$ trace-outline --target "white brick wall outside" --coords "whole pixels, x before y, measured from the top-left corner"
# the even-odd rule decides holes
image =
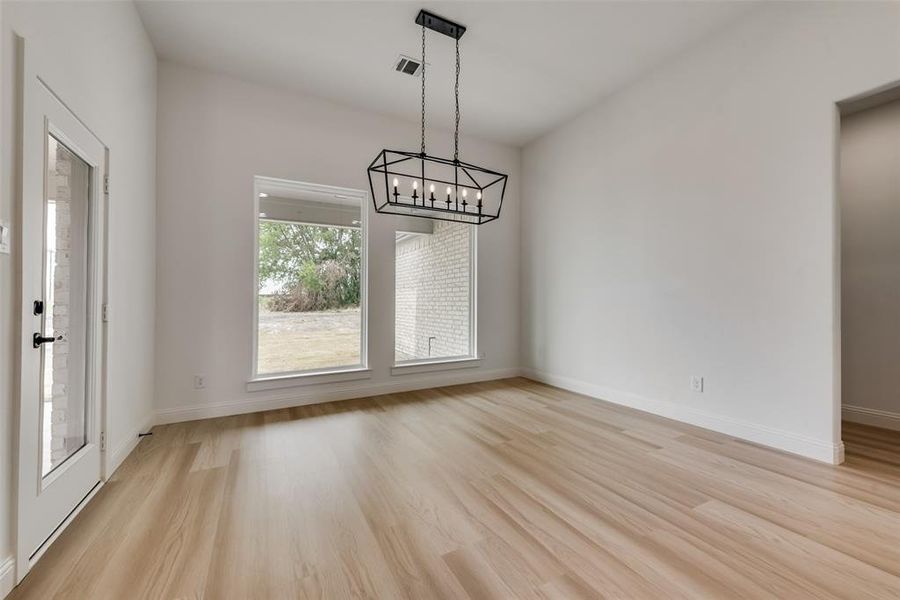
[[[397,242],[395,260],[396,277],[395,357],[397,361],[469,355],[470,349],[470,267],[471,225],[436,221],[433,233],[412,235]]]

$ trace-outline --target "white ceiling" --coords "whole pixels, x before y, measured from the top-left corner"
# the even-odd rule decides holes
[[[420,7],[465,24],[469,29],[461,40],[462,65],[461,92],[463,134],[520,146],[747,13],[754,5],[748,2],[665,1],[661,2],[367,2],[168,1],[138,0],[138,10],[160,58],[229,74],[246,80],[289,88],[351,106],[418,121],[420,79],[392,71],[397,54],[420,55],[421,29],[412,22]],[[452,129],[453,39],[428,32],[428,122],[443,129]]]

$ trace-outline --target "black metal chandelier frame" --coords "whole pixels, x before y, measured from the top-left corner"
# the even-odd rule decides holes
[[[369,166],[369,183],[377,212],[477,224],[482,224],[498,219],[508,179],[507,175],[455,159],[447,159],[429,156],[422,153],[383,149]],[[420,174],[419,178],[423,183],[421,196],[415,188],[412,196],[401,195],[396,186],[391,186],[391,177],[411,177],[408,173],[394,170],[390,167],[409,161],[418,161]],[[426,162],[453,167],[456,178],[452,181],[431,177],[426,177],[424,171]],[[485,212],[483,202],[484,192],[493,186],[500,186],[500,199],[495,212]],[[382,175],[386,201],[379,204],[376,198],[374,174]],[[451,191],[443,195],[438,190],[430,190],[426,198],[425,183],[446,185]],[[476,176],[488,176],[492,180],[481,186]],[[472,190],[474,202],[469,202],[468,194],[462,195],[462,190]],[[460,181],[459,173],[463,173],[468,181]],[[401,158],[388,159],[391,154]],[[423,210],[429,214],[418,213]]]
[[[459,38],[466,32],[466,27],[421,9],[414,21],[422,27],[422,92],[421,147],[419,152],[383,149],[370,164],[367,171],[375,210],[379,213],[410,216],[480,225],[499,218],[508,179],[508,175],[459,160],[459,83],[460,65]],[[454,157],[450,159],[430,156],[425,151],[425,42],[426,28],[456,39],[456,68],[455,91],[456,117],[454,136]],[[399,192],[399,177],[412,182],[412,194]],[[447,187],[438,191],[435,185]],[[422,186],[419,194],[418,184]]]

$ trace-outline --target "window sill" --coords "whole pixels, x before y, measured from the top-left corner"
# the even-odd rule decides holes
[[[311,385],[367,379],[371,377],[371,369],[360,367],[340,370],[315,372],[265,377],[261,377],[247,381],[246,390],[252,392],[305,386]]]
[[[420,373],[472,368],[478,367],[482,364],[482,359],[478,357],[466,357],[464,358],[458,358],[442,360],[410,362],[408,363],[395,364],[391,370],[391,375],[399,375]]]

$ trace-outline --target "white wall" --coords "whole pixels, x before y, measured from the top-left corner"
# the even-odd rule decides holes
[[[486,358],[480,368],[425,375],[391,376],[393,348],[394,217],[375,214],[369,204],[369,353],[372,376],[370,380],[250,393],[245,388],[250,371],[253,288],[253,175],[259,175],[367,190],[366,167],[381,148],[418,148],[418,133],[416,124],[344,108],[335,104],[173,64],[159,64],[158,179],[158,234],[157,273],[157,400],[161,421],[173,421],[362,395],[515,373],[519,363],[519,311],[518,292],[519,211],[518,207],[519,151],[463,137],[460,150],[466,160],[509,173],[512,181],[502,219],[479,228],[479,269],[480,347]],[[429,132],[430,152],[448,154],[452,137],[445,132]],[[194,390],[193,375],[206,375],[206,389]]]
[[[155,281],[155,169],[156,63],[154,53],[133,5],[120,2],[72,3],[2,2],[2,7],[0,101],[2,105],[2,172],[0,184],[0,218],[13,222],[13,255],[0,255],[0,343],[3,349],[0,371],[0,564],[13,553],[12,484],[15,418],[18,399],[14,395],[16,325],[18,312],[15,276],[19,230],[15,228],[18,212],[15,128],[17,110],[14,31],[26,38],[27,48],[53,59],[42,77],[110,148],[111,200],[109,210],[109,297],[113,315],[109,327],[109,448],[120,453],[152,415]]]
[[[846,418],[900,429],[900,279],[900,100],[843,117],[841,124],[840,173],[842,268],[842,398]]]
[[[838,317],[835,268],[836,192],[836,101],[900,79],[900,3],[791,3],[764,8],[523,149],[523,362],[535,376],[586,392],[824,460],[839,460],[839,371],[836,360]],[[703,394],[688,389],[692,374],[706,377]]]

